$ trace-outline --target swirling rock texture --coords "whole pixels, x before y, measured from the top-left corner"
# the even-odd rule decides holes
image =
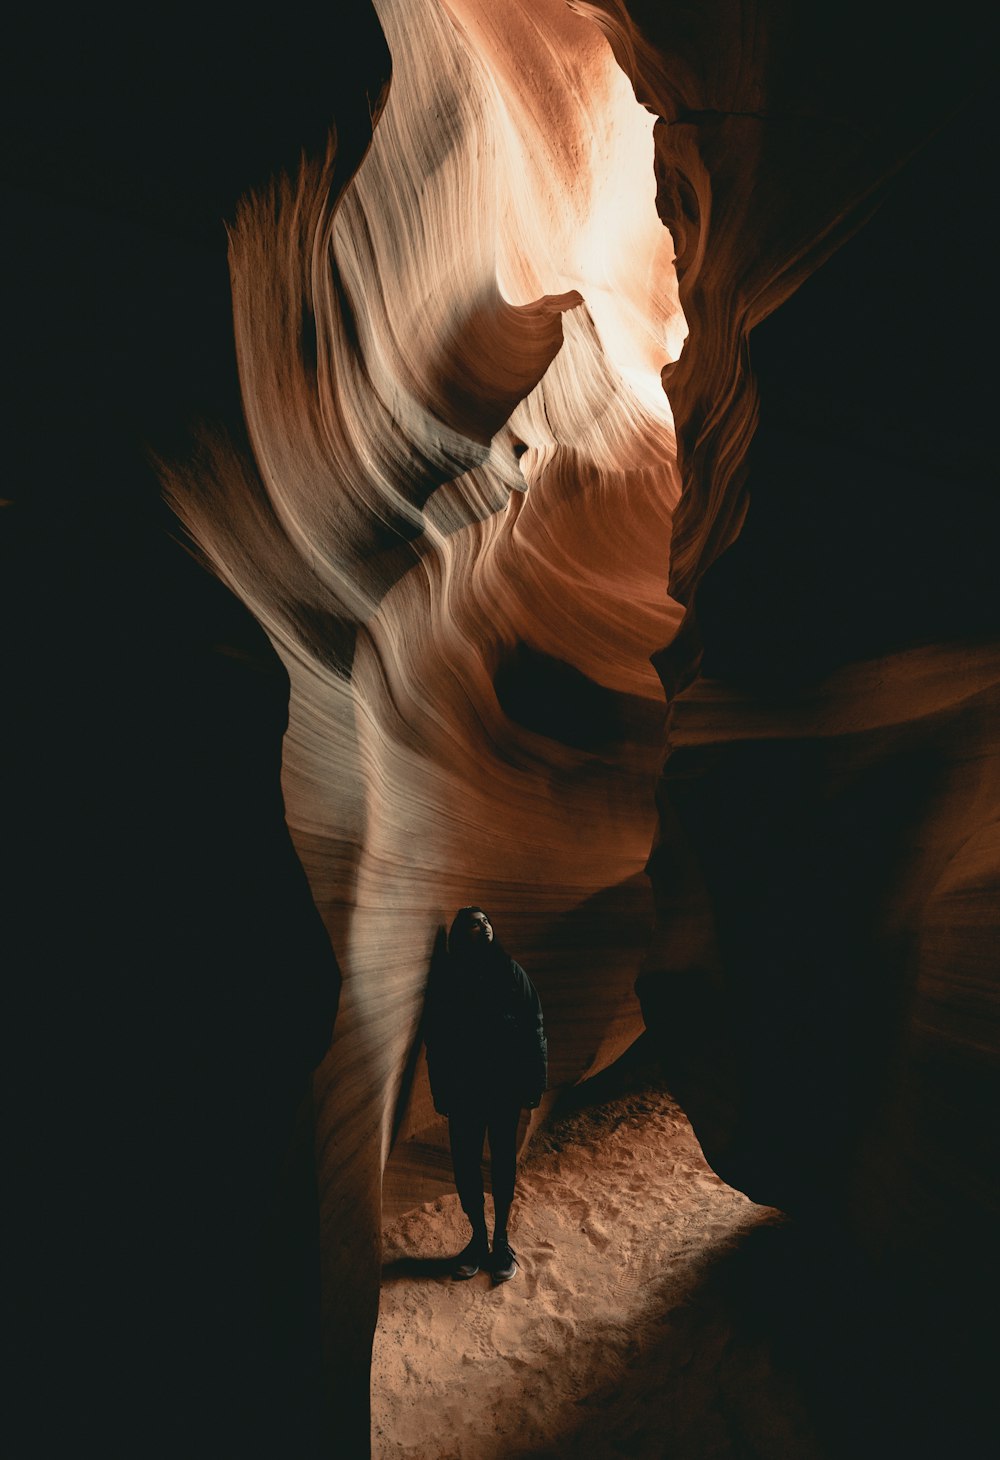
[[[875,1252],[892,1238],[923,1261],[962,1225],[971,1262],[983,1257],[992,1190],[978,1120],[995,1090],[995,1049],[985,1026],[997,936],[996,613],[985,378],[973,365],[985,229],[979,219],[986,128],[973,26],[931,31],[885,7],[841,6],[822,23],[793,4],[726,0],[699,5],[378,0],[376,26],[350,51],[310,15],[264,62],[260,40],[191,81],[191,95],[224,93],[218,109],[182,115],[190,46],[159,53],[164,95],[128,94],[136,158],[78,137],[76,172],[53,143],[46,176],[71,212],[26,238],[29,294],[65,349],[59,293],[93,269],[116,306],[82,325],[59,381],[37,366],[65,410],[47,496],[13,553],[13,605],[34,604],[20,691],[47,732],[24,821],[35,867],[94,809],[80,789],[97,764],[112,828],[78,856],[71,924],[112,920],[111,877],[129,908],[102,982],[50,1047],[79,1088],[89,1088],[79,1049],[97,1050],[111,1074],[91,1124],[108,1128],[103,1214],[127,1199],[112,1173],[118,1136],[139,1152],[147,1118],[114,1121],[116,1078],[139,1083],[105,1017],[124,1003],[153,1035],[156,1072],[198,1049],[206,1130],[185,1167],[198,1102],[170,1083],[151,1129],[170,1132],[169,1185],[183,1192],[237,1126],[240,1153],[208,1184],[206,1238],[181,1245],[163,1280],[179,1311],[208,1271],[206,1249],[239,1223],[236,1165],[256,1172],[251,1205],[267,1212],[301,1087],[338,1011],[332,1044],[315,1081],[329,1384],[341,1450],[366,1452],[369,1348],[377,1307],[382,1189],[396,1212],[439,1189],[444,1133],[432,1114],[418,1046],[423,992],[438,930],[459,903],[482,902],[543,993],[556,1087],[588,1078],[649,1028],[715,1170],[758,1201],[799,1212],[834,1208]],[[96,672],[86,648],[70,653],[71,679],[48,675],[53,625],[73,616],[106,651],[93,724],[54,782],[62,686],[93,697]],[[177,527],[134,505],[157,481],[224,592],[164,541]],[[233,1344],[232,1393],[263,1322],[248,1301],[204,1343]],[[129,991],[130,950],[169,920],[174,930],[141,997]],[[205,219],[229,218],[229,280],[216,276]],[[226,1267],[220,1310],[260,1259],[253,1241]],[[318,944],[283,818],[337,958]],[[67,586],[46,605],[29,582],[73,562]],[[134,784],[156,789],[150,829],[135,829]],[[70,545],[89,512],[96,583]],[[26,476],[38,475],[38,422],[26,415]],[[961,199],[961,219],[944,236],[940,198]],[[207,847],[229,868],[219,907]],[[243,1454],[269,1449],[241,1414]],[[104,121],[114,74],[87,101]],[[124,728],[122,756],[107,753],[106,723]],[[161,848],[123,866],[122,843]],[[233,162],[241,126],[265,118]],[[67,1136],[81,1179],[89,1148]],[[233,1053],[226,1011],[243,1013]],[[239,774],[218,779],[231,744]],[[269,1029],[283,1050],[272,1078]]]
[[[647,1025],[662,1038],[670,1077],[719,1173],[758,1199],[792,1210],[836,1210],[869,1250],[950,1275],[959,1248],[981,1280],[994,1266],[987,1234],[996,1218],[996,1186],[979,1114],[996,1109],[996,1041],[979,1021],[994,995],[998,909],[996,723],[1000,610],[990,544],[995,543],[999,505],[977,341],[983,323],[971,289],[949,292],[930,338],[921,300],[933,271],[920,245],[930,190],[945,177],[969,208],[946,273],[984,279],[982,187],[990,128],[981,73],[965,34],[944,41],[887,7],[807,19],[786,5],[699,6],[699,15],[640,5],[604,10],[604,22],[642,98],[656,109],[659,210],[677,237],[680,298],[691,329],[687,348],[664,378],[677,425],[684,487],[674,525],[670,591],[686,608],[682,630],[655,659],[672,696],[666,760],[658,789],[660,826],[649,869],[657,894],[657,925],[639,985]],[[802,280],[848,238],[847,245],[806,284]]]
[[[908,278],[888,260],[919,227],[911,202],[969,124],[958,106],[972,80],[954,54],[933,56],[943,132],[918,103],[929,80],[927,36],[871,19],[861,53],[846,9],[818,35],[788,5],[616,10],[383,4],[378,9],[396,64],[393,88],[364,163],[331,219],[319,171],[243,210],[232,238],[237,337],[250,435],[267,500],[244,481],[175,495],[194,536],[279,645],[293,682],[284,779],[290,824],[346,973],[336,1038],[319,1083],[331,1354],[344,1391],[361,1392],[375,1303],[380,1178],[396,1211],[431,1193],[444,1161],[417,1052],[421,1000],[435,931],[459,901],[484,901],[537,977],[549,1015],[556,1084],[583,1078],[614,1058],[639,1028],[629,990],[648,924],[637,876],[648,846],[648,782],[658,750],[661,699],[647,660],[651,649],[673,705],[652,873],[658,920],[640,986],[644,1014],[716,1169],[757,1199],[793,1210],[839,1208],[867,1243],[927,1253],[952,1194],[956,1153],[941,1112],[988,1101],[989,1062],[961,1054],[982,989],[992,900],[979,821],[988,822],[995,650],[958,642],[983,629],[991,585],[974,557],[996,510],[980,491],[986,453],[967,432],[961,459],[926,437],[933,412],[900,365]],[[914,602],[919,581],[941,560],[941,533],[906,529],[902,567],[886,572],[886,534],[901,518],[927,520],[944,480],[961,494],[950,549],[965,601],[930,614]],[[754,331],[866,222],[869,260],[830,274],[829,297],[789,341]],[[943,963],[940,929],[958,899],[969,909],[955,974]],[[660,370],[680,432],[684,492],[679,508],[670,413],[655,385]],[[956,368],[950,394],[969,411],[976,383]],[[869,526],[845,518],[844,477]],[[971,1160],[964,1195],[981,1190],[982,1162]],[[759,505],[735,550],[750,494]],[[909,158],[896,195],[886,186]]]
[[[256,472],[211,442],[212,472],[173,472],[171,497],[203,552],[271,634],[293,685],[283,764],[286,814],[344,974],[335,1037],[318,1083],[330,1359],[343,1395],[363,1396],[377,1302],[382,1173],[395,1138],[392,1184],[397,1207],[421,1199],[446,1162],[444,1123],[434,1117],[416,1048],[432,946],[456,905],[479,900],[530,967],[545,1002],[555,1086],[583,1078],[622,1052],[642,1028],[633,986],[652,911],[642,873],[649,846],[665,703],[649,657],[680,616],[665,591],[671,511],[677,496],[674,441],[658,374],[683,343],[669,234],[655,213],[652,126],[598,28],[557,4],[509,7],[499,28],[492,7],[385,4],[378,9],[397,66],[368,154],[334,213],[321,167],[244,205],[233,229],[231,261],[242,390]]]

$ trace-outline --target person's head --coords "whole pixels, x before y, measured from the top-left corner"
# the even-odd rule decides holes
[[[486,949],[493,944],[495,936],[491,920],[485,911],[477,906],[472,905],[460,908],[452,923],[448,940],[449,952],[459,957],[465,957]]]

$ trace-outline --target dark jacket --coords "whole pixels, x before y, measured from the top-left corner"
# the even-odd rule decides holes
[[[460,1106],[508,1100],[530,1109],[538,1105],[547,1082],[547,1048],[538,993],[522,967],[498,947],[481,960],[460,961],[447,954],[435,964],[428,991],[425,1031],[429,1075],[435,1110],[447,1115]]]

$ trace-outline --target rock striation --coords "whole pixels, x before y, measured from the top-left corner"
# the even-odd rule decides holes
[[[977,25],[931,26],[894,3],[813,14],[791,0],[710,0],[694,8],[645,0],[378,0],[348,49],[310,13],[272,38],[173,29],[134,74],[115,69],[111,34],[30,43],[33,128],[17,176],[19,415],[4,560],[8,618],[26,626],[5,671],[28,727],[10,758],[21,868],[12,900],[25,945],[19,1085],[57,1069],[22,1132],[30,1272],[52,1265],[26,1354],[45,1352],[45,1317],[60,1302],[77,1350],[104,1273],[122,1335],[134,1332],[147,1248],[166,1253],[147,1325],[158,1358],[145,1366],[122,1338],[107,1350],[152,1413],[194,1294],[212,1287],[215,1316],[179,1387],[175,1426],[197,1415],[247,1457],[314,1402],[308,1125],[316,1120],[328,1385],[341,1452],[367,1454],[370,1345],[378,1308],[381,1222],[440,1192],[446,1136],[429,1098],[419,1039],[432,951],[457,905],[480,902],[541,991],[556,1089],[606,1069],[645,1027],[718,1175],[762,1204],[836,1219],[878,1256],[894,1250],[926,1269],[960,1247],[966,1277],[986,1266],[996,1193],[981,1121],[995,1107],[1000,619],[992,550],[999,524],[987,377],[978,364],[988,238],[983,181],[992,147]],[[284,1282],[298,1345],[272,1364],[274,1251],[302,1262]],[[69,1189],[98,1191],[83,1213],[37,1160],[58,1127]],[[86,1415],[100,1414],[96,1361],[73,1381]],[[231,1418],[253,1355],[256,1409]],[[204,1397],[214,1351],[229,1356],[213,1407]],[[54,866],[64,918],[49,928]]]
[[[391,1154],[392,1203],[421,1201],[441,1162],[447,1131],[432,1109],[418,1046],[424,994],[434,942],[456,907],[474,900],[489,908],[507,945],[525,958],[545,1004],[555,1086],[585,1078],[624,1051],[643,1027],[633,986],[653,912],[643,874],[654,822],[653,795],[666,705],[650,656],[680,619],[665,589],[671,517],[678,493],[675,444],[659,371],[681,351],[685,329],[672,268],[673,241],[656,213],[652,125],[597,27],[558,3],[509,6],[500,25],[494,6],[386,3],[377,7],[394,62],[393,81],[364,160],[339,196],[321,159],[243,201],[231,233],[234,321],[249,452],[205,435],[201,461],[166,467],[170,499],[207,561],[268,631],[292,682],[282,776],[288,823],[339,960],[342,984],[334,1042],[316,1081],[330,1366],[359,1430],[377,1302],[383,1170]]]
[[[945,598],[995,516],[974,438],[959,464],[936,441],[914,474],[914,421],[928,416],[920,391],[888,390],[919,334],[899,327],[910,276],[877,271],[878,256],[913,247],[904,203],[963,131],[976,80],[971,57],[880,11],[857,47],[855,8],[818,21],[789,4],[716,3],[690,12],[639,3],[509,5],[379,2],[395,76],[362,165],[336,196],[320,160],[244,200],[230,236],[236,339],[250,450],[245,460],[208,440],[209,472],[172,472],[171,500],[207,559],[267,629],[292,680],[283,774],[289,825],[344,972],[336,1035],[317,1082],[330,1364],[358,1426],[376,1305],[382,1189],[395,1212],[437,1191],[446,1163],[420,1060],[420,1012],[434,940],[456,904],[481,901],[531,969],[548,1012],[555,1084],[578,1081],[609,1063],[640,1030],[633,980],[675,1086],[717,1171],[756,1200],[798,1211],[834,1210],[870,1245],[926,1252],[957,1190],[936,1109],[985,1100],[993,1065],[978,1052],[966,1078],[970,1011],[984,1000],[994,870],[988,869],[996,668],[990,583],[980,571],[960,613],[888,608],[940,562],[935,533],[907,537],[907,572],[894,565],[895,523],[957,490]],[[654,829],[650,793],[661,755],[665,689],[672,705]],[[655,929],[641,887],[651,837]],[[892,1210],[874,1195],[887,1168],[897,1178]],[[983,1170],[974,1160],[963,1192],[975,1205]],[[933,74],[939,105],[932,117],[920,103]],[[842,370],[822,369],[835,335]]]
[[[785,4],[708,5],[693,13],[639,4],[590,6],[657,122],[658,209],[678,242],[679,295],[691,331],[680,359],[665,369],[684,486],[673,524],[669,591],[685,608],[681,630],[654,657],[671,700],[656,840],[650,863],[658,920],[638,986],[648,1028],[661,1039],[668,1075],[718,1172],[759,1201],[840,1220],[873,1253],[927,1273],[938,1298],[955,1283],[955,1260],[979,1281],[995,1269],[988,1233],[998,1209],[995,1175],[979,1120],[995,1103],[998,1048],[986,1011],[995,996],[998,903],[996,694],[1000,655],[1000,598],[991,557],[1000,511],[978,346],[984,324],[978,299],[987,275],[982,208],[991,122],[972,30],[923,28],[893,5],[806,15]],[[948,263],[926,254],[927,199],[945,177],[968,209]],[[947,298],[931,307],[926,293],[939,285]]]

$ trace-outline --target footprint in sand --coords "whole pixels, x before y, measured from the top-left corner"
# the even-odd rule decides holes
[[[530,1247],[525,1249],[525,1254],[530,1264],[537,1267],[552,1263],[557,1255],[557,1247],[551,1242],[544,1239]]]
[[[573,1310],[576,1300],[573,1292],[553,1271],[550,1267],[544,1267],[536,1273],[528,1274],[528,1282],[525,1288],[531,1298],[540,1298],[554,1314],[563,1314]]]
[[[582,1224],[581,1229],[588,1238],[593,1246],[603,1253],[610,1245],[612,1240],[605,1229],[594,1219],[590,1219]]]
[[[550,1209],[559,1211],[562,1216],[582,1221],[590,1214],[591,1203],[581,1197],[579,1192],[559,1183],[552,1183],[544,1193],[544,1197]]]
[[[553,1313],[548,1313],[532,1322],[530,1331],[522,1336],[523,1350],[508,1355],[508,1363],[524,1366],[533,1370],[537,1369],[538,1356],[547,1352],[560,1354],[575,1337],[578,1325],[568,1319]]]

